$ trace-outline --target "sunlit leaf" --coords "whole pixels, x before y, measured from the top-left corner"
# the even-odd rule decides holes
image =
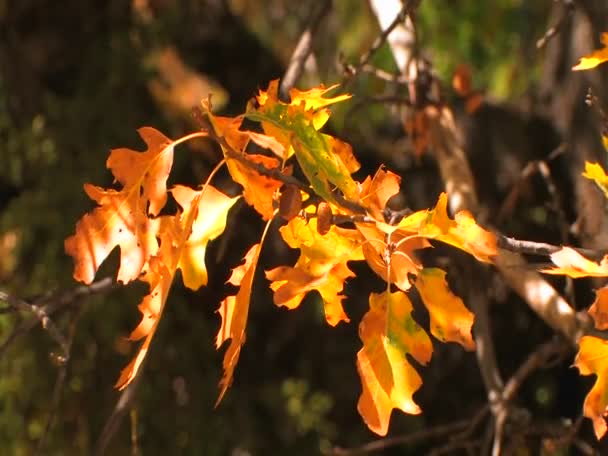
[[[75,261],[74,279],[90,284],[101,264],[116,246],[120,246],[120,265],[117,280],[124,283],[137,279],[145,265],[157,251],[156,224],[147,215],[157,215],[164,206],[167,198],[166,182],[172,165],[174,142],[153,128],[145,127],[139,130],[139,134],[149,147],[144,153],[122,148],[113,150],[107,161],[107,165],[122,188],[121,190],[107,189],[85,184],[84,188],[89,197],[98,203],[99,207],[84,215],[77,224],[75,234],[65,240],[65,250]]]
[[[603,48],[594,51],[590,54],[581,58],[578,64],[571,68],[576,71],[582,70],[586,70],[594,68],[602,63],[608,61],[608,33],[601,33],[601,41],[604,46]]]
[[[546,269],[542,269],[541,272],[551,274],[566,275],[573,278],[588,277],[588,276],[601,277],[608,276],[608,255],[604,256],[599,264],[584,257],[575,250],[569,247],[564,247],[551,255],[551,260],[557,267]]]
[[[218,311],[222,318],[222,323],[216,338],[216,347],[218,348],[230,338],[230,344],[224,356],[223,365],[224,373],[220,383],[220,392],[215,406],[220,402],[232,382],[235,367],[238,362],[242,345],[245,341],[245,332],[254,276],[262,244],[254,244],[245,256],[243,264],[234,269],[229,282],[239,287],[238,293],[223,300]]]
[[[579,342],[579,351],[575,359],[574,366],[577,367],[581,375],[589,375],[596,374],[597,378],[592,388],[586,396],[583,406],[583,411],[584,415],[592,420],[595,433],[598,440],[602,438],[605,434],[607,429],[606,420],[608,413],[608,341],[589,336],[583,336]]]
[[[594,163],[585,162],[585,171],[583,174],[583,176],[590,180],[594,181],[597,186],[604,194],[607,199],[608,197],[608,177],[605,173],[604,169],[598,164]]]
[[[306,294],[312,290],[318,290],[323,300],[327,322],[334,327],[341,321],[350,321],[342,308],[342,301],[345,297],[341,293],[346,279],[355,275],[347,266],[347,261],[356,261],[364,259],[361,248],[362,239],[359,233],[355,230],[344,229],[333,226],[327,234],[323,235],[319,234],[316,228],[316,218],[307,222],[300,218],[295,218],[280,229],[283,237],[290,247],[300,249],[300,256],[294,267],[281,266],[266,272],[266,277],[272,281],[271,287],[274,291],[274,303],[279,306],[285,306],[291,309],[298,307]]]
[[[445,271],[435,268],[424,268],[419,273],[415,281],[415,285],[430,316],[430,331],[439,340],[443,342],[454,342],[458,343],[468,350],[475,350],[475,345],[471,334],[474,316],[464,305],[463,301],[457,296],[452,293],[447,284]]]
[[[608,329],[608,287],[604,287],[596,290],[596,298],[594,302],[588,311],[589,314],[593,319],[595,323],[595,327],[600,330],[604,330]]]
[[[418,414],[422,411],[411,397],[422,384],[421,378],[406,358],[407,353],[421,364],[426,364],[430,361],[433,349],[429,336],[411,317],[412,304],[403,292],[370,294],[370,308],[361,321],[359,332],[364,347],[357,354],[357,365],[362,384],[362,393],[358,402],[358,410],[371,431],[383,436],[387,433],[392,409],[397,408],[408,414]]]

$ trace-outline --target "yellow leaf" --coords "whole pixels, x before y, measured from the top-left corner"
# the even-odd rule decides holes
[[[597,378],[592,388],[587,395],[584,402],[583,409],[584,415],[592,420],[595,433],[598,440],[602,438],[605,434],[607,429],[605,417],[608,415],[608,392],[606,388],[608,384],[608,341],[590,336],[583,336],[579,342],[579,351],[575,359],[574,365],[578,368],[581,375],[587,375],[596,374]]]
[[[471,334],[474,316],[464,305],[463,301],[451,292],[445,278],[446,274],[443,270],[435,268],[424,268],[419,273],[415,281],[415,285],[430,315],[430,331],[439,340],[443,342],[454,342],[458,343],[468,350],[475,350],[475,345]]]
[[[456,214],[454,220],[450,219],[447,213],[447,195],[442,193],[435,208],[426,213],[426,219],[422,221],[422,213],[416,213],[406,218],[399,224],[399,228],[406,227],[411,230],[418,222],[418,234],[424,237],[437,240],[451,245],[469,253],[480,261],[491,262],[497,253],[496,238],[494,234],[485,230],[478,225],[468,211],[461,211]],[[414,223],[410,219],[411,218],[416,222]]]
[[[221,234],[225,228],[227,212],[238,198],[231,199],[211,186],[207,186],[198,191],[182,186],[177,186],[171,192],[183,210],[181,214],[160,217],[158,235],[160,239],[160,249],[151,260],[141,280],[149,284],[149,291],[138,307],[143,316],[140,322],[130,335],[129,339],[135,341],[146,337],[133,359],[122,371],[115,386],[120,389],[125,388],[136,376],[146,356],[162,315],[177,268],[181,268],[184,284],[194,290],[207,283],[207,274],[204,261],[206,244]]]
[[[592,69],[604,62],[608,61],[608,33],[601,33],[601,41],[604,46],[603,48],[594,51],[590,54],[581,58],[578,64],[571,68],[575,71]]]
[[[362,384],[362,393],[358,402],[358,410],[369,428],[374,432],[382,436],[387,434],[392,409],[397,408],[408,414],[419,414],[421,410],[411,397],[422,384],[421,378],[405,357],[408,353],[421,364],[428,364],[432,355],[432,345],[427,333],[411,318],[412,304],[403,292],[386,293],[370,295],[370,308],[361,321],[359,332],[363,345],[357,356],[357,365]]]
[[[191,289],[196,290],[207,283],[208,277],[205,262],[206,247],[209,242],[222,234],[225,229],[228,212],[240,197],[230,198],[210,185],[203,190],[197,191],[185,186],[175,186],[171,191],[176,201],[185,210],[180,219],[187,226],[186,220],[192,215],[193,221],[191,231],[185,244],[182,248],[178,266],[181,270],[184,285]]]
[[[605,173],[604,169],[597,163],[593,163],[585,162],[585,171],[582,175],[588,179],[594,181],[595,183],[604,194],[607,199],[608,197],[608,177]]]
[[[549,269],[542,269],[541,272],[559,275],[566,275],[575,278],[587,277],[591,276],[596,277],[601,277],[608,276],[608,255],[604,256],[600,263],[597,263],[587,259],[575,250],[569,247],[564,247],[551,255],[551,260],[557,267]]]
[[[334,327],[341,321],[350,321],[343,309],[341,302],[345,297],[341,294],[345,280],[355,275],[347,266],[347,261],[356,261],[364,259],[361,248],[362,239],[359,233],[355,230],[344,229],[333,226],[327,234],[323,235],[319,234],[316,228],[317,219],[313,219],[306,223],[303,219],[296,217],[280,229],[281,234],[290,247],[301,249],[301,254],[294,267],[282,266],[266,272],[266,277],[272,281],[271,287],[274,291],[274,303],[279,306],[285,306],[291,309],[297,308],[308,291],[317,290],[320,294],[324,303],[327,322]]]

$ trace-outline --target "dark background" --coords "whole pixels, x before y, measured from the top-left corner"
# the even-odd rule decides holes
[[[238,114],[258,89],[283,74],[314,2],[221,0],[79,1],[20,0],[0,2],[0,290],[29,301],[74,289],[71,260],[63,252],[63,240],[72,233],[77,219],[93,206],[82,190],[83,183],[112,184],[104,164],[111,147],[143,148],[135,129],[147,124],[174,138],[194,130],[189,108],[210,93],[217,113]],[[313,292],[295,313],[274,307],[264,279],[257,278],[246,337],[233,385],[220,406],[215,408],[223,351],[213,348],[219,321],[215,308],[231,289],[223,285],[231,270],[259,237],[262,223],[251,209],[239,203],[223,237],[211,245],[208,255],[210,286],[196,293],[174,286],[133,403],[109,441],[106,454],[306,455],[363,444],[374,439],[355,410],[361,387],[354,360],[360,347],[356,326],[365,311],[369,292],[382,290],[381,282],[362,265],[352,266],[359,276],[345,284],[345,308],[352,321],[332,329],[325,323],[319,299]],[[601,102],[608,100],[606,71],[572,73],[569,68],[598,44],[600,32],[608,29],[608,5],[603,1],[581,0],[570,10],[566,2],[501,0],[492,2],[423,0],[417,15],[421,48],[431,61],[458,119],[484,211],[480,216],[506,234],[533,240],[603,248],[607,246],[602,196],[579,176],[586,160],[605,162],[597,116],[583,101],[590,86]],[[16,338],[0,352],[0,454],[33,455],[43,436],[42,454],[93,454],[120,395],[112,386],[134,349],[123,340],[139,320],[136,304],[146,289],[136,285],[73,301],[52,316],[64,334],[73,334],[72,351],[58,403],[53,392],[62,368],[53,361],[57,343],[39,325]],[[353,100],[336,109],[329,130],[351,143],[364,168],[356,177],[372,174],[381,162],[402,176],[403,199],[413,210],[432,206],[443,187],[434,162],[427,156],[416,158],[404,133],[398,107],[373,100],[380,95],[405,96],[405,89],[364,74],[350,83]],[[394,412],[389,435],[397,436],[472,417],[487,401],[474,354],[435,341],[434,361],[420,371],[425,383],[415,397],[425,413],[416,417]],[[507,379],[533,349],[556,335],[490,271],[467,276],[457,265],[469,260],[459,253],[439,246],[427,261],[446,268],[456,293],[478,286],[490,299],[493,334],[500,370]],[[380,33],[366,2],[336,1],[316,33],[315,60],[298,83],[300,88],[343,81],[338,58],[355,63]],[[571,368],[574,352],[530,376],[516,399],[538,425],[580,417],[583,399],[592,382]],[[213,145],[201,142],[178,148],[171,183],[201,183],[220,155]],[[475,86],[484,96],[484,103],[473,115],[464,111],[464,100],[450,91],[451,73],[460,62],[472,68]],[[500,211],[510,191],[521,184],[522,169],[532,161],[545,159],[562,143],[565,152],[548,162],[559,199],[537,173],[528,179],[515,206]],[[273,237],[261,255],[262,270],[293,261],[297,257]],[[544,434],[513,428],[511,449],[539,455]],[[31,315],[20,311],[0,314],[0,344]],[[579,309],[592,303],[594,284],[579,281],[568,295]],[[421,454],[446,441],[427,441],[420,446],[398,446],[383,454]],[[536,40],[565,14],[562,29],[542,51],[535,47]],[[371,62],[387,71],[396,71],[388,47],[382,47]],[[115,251],[97,277],[113,276],[118,259]],[[595,446],[589,421],[584,420],[578,437]],[[484,424],[473,430],[473,438],[483,438]],[[573,445],[556,454],[579,454]],[[239,188],[220,178],[229,193]],[[55,416],[49,431],[45,429],[51,412]],[[562,289],[568,282],[558,278],[554,283]]]

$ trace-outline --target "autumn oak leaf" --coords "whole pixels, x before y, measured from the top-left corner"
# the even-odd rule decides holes
[[[595,327],[599,330],[608,330],[608,287],[604,287],[596,290],[596,298],[594,302],[588,311],[589,314],[593,319],[595,323]]]
[[[590,54],[581,58],[578,64],[573,67],[572,70],[576,71],[592,69],[605,62],[608,61],[608,33],[601,33],[601,43],[605,46],[602,48],[594,51]]]
[[[361,248],[362,238],[357,231],[332,226],[327,234],[323,235],[317,231],[316,218],[307,222],[301,218],[295,218],[280,229],[283,238],[291,248],[300,248],[300,256],[294,267],[281,266],[266,272],[266,278],[272,281],[271,287],[274,291],[273,301],[276,305],[294,309],[299,306],[306,293],[316,289],[320,294],[324,303],[326,319],[330,325],[335,326],[341,321],[349,321],[341,303],[344,297],[341,293],[346,279],[355,275],[347,266],[347,261],[358,261],[364,259]]]
[[[419,273],[415,281],[415,285],[430,316],[430,333],[442,342],[454,342],[458,343],[468,350],[475,350],[475,345],[471,334],[474,316],[465,306],[463,302],[458,296],[454,295],[447,284],[445,271],[435,268],[424,268]]]
[[[551,255],[551,260],[557,267],[546,269],[542,269],[541,272],[558,275],[566,275],[573,278],[590,277],[601,277],[608,276],[608,255],[604,256],[599,264],[586,258],[572,248],[568,247],[563,247],[558,251]]]
[[[229,282],[239,287],[238,293],[223,300],[218,311],[222,319],[222,323],[216,338],[216,348],[220,348],[228,339],[232,340],[224,356],[223,365],[224,373],[220,383],[220,392],[216,404],[218,405],[232,382],[234,371],[239,358],[242,345],[245,341],[245,331],[254,276],[262,244],[254,244],[245,256],[243,264],[234,269]]]
[[[363,347],[357,354],[357,365],[362,385],[362,393],[358,402],[358,410],[370,430],[382,436],[387,434],[392,409],[397,408],[408,414],[419,414],[421,410],[412,397],[422,384],[422,379],[406,358],[407,353],[424,366],[430,361],[433,350],[431,340],[425,331],[416,323],[411,314],[413,307],[405,293],[399,291],[394,293],[370,294],[370,308],[360,323],[359,332]]]
[[[598,440],[602,438],[605,434],[607,429],[606,420],[608,413],[608,391],[606,388],[608,384],[608,341],[590,336],[582,336],[579,342],[579,350],[573,366],[577,367],[581,375],[589,375],[596,374],[597,378],[592,388],[586,396],[583,406],[583,414],[592,420],[595,433]]]
[[[133,359],[122,371],[115,387],[121,389],[125,388],[135,377],[145,358],[161,318],[177,269],[181,269],[184,284],[194,290],[207,283],[207,273],[205,265],[205,253],[207,243],[221,234],[225,228],[227,213],[238,198],[230,198],[209,185],[198,191],[184,186],[177,186],[171,190],[173,195],[183,211],[174,216],[163,216],[158,219],[159,230],[157,234],[160,239],[160,248],[157,254],[151,258],[149,265],[141,280],[149,284],[149,292],[138,306],[142,316],[141,321],[129,336],[130,340],[135,341],[145,338]]]
[[[65,240],[65,252],[74,258],[74,279],[90,284],[101,264],[116,246],[120,246],[120,266],[116,280],[126,283],[138,277],[151,257],[156,253],[158,246],[155,233],[157,225],[147,215],[157,215],[164,206],[167,198],[166,182],[172,165],[174,142],[153,128],[145,127],[138,131],[148,146],[148,151],[139,152],[123,148],[113,150],[108,158],[107,165],[122,186],[122,190],[106,189],[87,184],[83,187],[89,197],[98,203],[99,207],[84,215],[77,224],[75,234]]]

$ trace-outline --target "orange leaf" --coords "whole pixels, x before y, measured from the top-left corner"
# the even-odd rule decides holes
[[[153,128],[145,127],[140,129],[139,133],[149,147],[144,153],[123,148],[113,150],[108,158],[107,165],[123,188],[119,191],[111,189],[107,190],[88,184],[84,188],[89,197],[97,202],[100,206],[82,217],[76,226],[76,233],[65,241],[65,251],[75,260],[74,279],[90,284],[101,264],[116,246],[120,246],[121,260],[117,280],[126,283],[138,277],[151,257],[156,253],[158,246],[155,233],[156,229],[155,222],[148,218],[148,214],[157,215],[164,206],[167,198],[166,182],[172,165],[174,142],[169,139]]]
[[[447,284],[445,271],[435,268],[424,268],[419,273],[415,281],[415,285],[430,315],[430,331],[439,340],[443,342],[454,342],[458,343],[468,350],[475,350],[475,345],[471,333],[474,317],[473,313],[468,310],[461,299],[452,293]]]
[[[608,329],[608,286],[600,289],[596,290],[596,298],[594,302],[590,308],[588,312],[594,320],[595,326],[598,330],[604,330]]]
[[[376,226],[367,224],[356,224],[357,228],[366,240],[362,247],[363,253],[368,264],[375,273],[388,282],[393,283],[403,291],[407,291],[411,286],[409,275],[417,275],[422,266],[414,251],[432,246],[427,240],[419,236],[405,236],[397,231],[388,234],[380,230]],[[387,258],[390,263],[390,269],[387,263]],[[391,243],[389,247],[389,238]]]
[[[253,281],[262,244],[254,244],[244,257],[244,264],[235,268],[229,281],[234,285],[241,287],[235,296],[229,296],[223,300],[218,311],[222,319],[222,323],[216,338],[216,347],[219,348],[226,340],[231,339],[230,345],[225,353],[223,363],[224,375],[220,382],[220,392],[216,403],[217,407],[232,382],[234,370],[239,359],[241,347],[245,340],[245,331]]]
[[[274,291],[274,303],[279,306],[285,306],[291,309],[298,307],[307,292],[316,289],[320,294],[324,303],[327,322],[334,327],[341,321],[350,321],[343,309],[341,302],[344,298],[342,292],[344,281],[354,275],[347,265],[347,261],[356,261],[364,259],[361,249],[362,239],[357,231],[340,228],[333,226],[327,234],[323,235],[319,234],[316,228],[317,219],[313,219],[306,223],[302,218],[295,218],[280,229],[282,236],[289,246],[301,250],[300,257],[294,267],[282,266],[266,272],[266,277],[272,281],[271,287]]]
[[[274,214],[273,202],[276,191],[283,185],[282,182],[260,174],[250,166],[238,160],[228,158],[227,163],[230,174],[235,181],[242,185],[244,189],[243,195],[248,204],[252,206],[262,216],[264,220],[269,220]],[[263,165],[266,169],[277,169],[280,163],[276,158],[260,155],[246,154],[242,157],[252,163]]]
[[[419,414],[421,410],[411,397],[422,384],[421,378],[405,357],[408,353],[421,364],[427,364],[430,360],[433,350],[429,335],[411,318],[412,304],[403,292],[386,293],[370,295],[370,308],[361,321],[359,332],[363,345],[357,356],[357,365],[362,384],[362,393],[358,402],[358,410],[369,428],[374,432],[382,436],[386,435],[392,410],[397,408],[408,414]]]
[[[146,338],[133,359],[122,371],[115,387],[123,389],[134,379],[147,353],[161,317],[177,269],[181,268],[184,284],[190,288],[197,289],[208,282],[204,260],[206,244],[221,234],[225,228],[227,212],[238,198],[231,199],[211,186],[207,186],[198,191],[182,186],[177,186],[171,191],[177,202],[183,209],[183,213],[173,216],[164,216],[159,219],[159,227],[160,248],[156,256],[150,259],[149,266],[141,280],[149,284],[149,294],[145,296],[138,307],[143,316],[140,322],[128,338],[133,341]]]
[[[469,253],[480,261],[491,262],[497,251],[496,238],[494,234],[485,230],[478,225],[468,211],[461,211],[457,213],[454,220],[450,219],[447,213],[447,195],[442,193],[435,208],[427,212],[425,217],[419,212],[403,219],[398,226],[409,231],[417,226],[418,234],[424,237],[437,240],[451,245]]]
[[[578,64],[573,67],[572,70],[577,71],[582,70],[586,70],[594,68],[602,63],[608,61],[608,33],[601,33],[601,41],[604,46],[602,49],[596,50],[590,54],[581,58]]]
[[[584,257],[575,250],[569,247],[564,247],[551,255],[551,260],[557,267],[549,269],[542,269],[541,272],[551,274],[566,275],[573,278],[588,277],[588,276],[599,277],[608,276],[608,255],[604,256],[599,264]]]
[[[399,192],[401,180],[399,176],[380,167],[372,179],[368,177],[361,185],[360,200],[374,218],[379,221],[384,221],[383,211],[386,207],[388,200]]]
[[[590,336],[583,336],[579,342],[579,351],[575,359],[574,365],[578,368],[581,375],[589,375],[593,374],[597,375],[596,381],[592,388],[587,395],[584,402],[583,409],[584,415],[592,420],[595,433],[598,440],[603,437],[606,432],[607,428],[605,417],[608,415],[608,391],[605,389],[608,384],[608,341]]]

